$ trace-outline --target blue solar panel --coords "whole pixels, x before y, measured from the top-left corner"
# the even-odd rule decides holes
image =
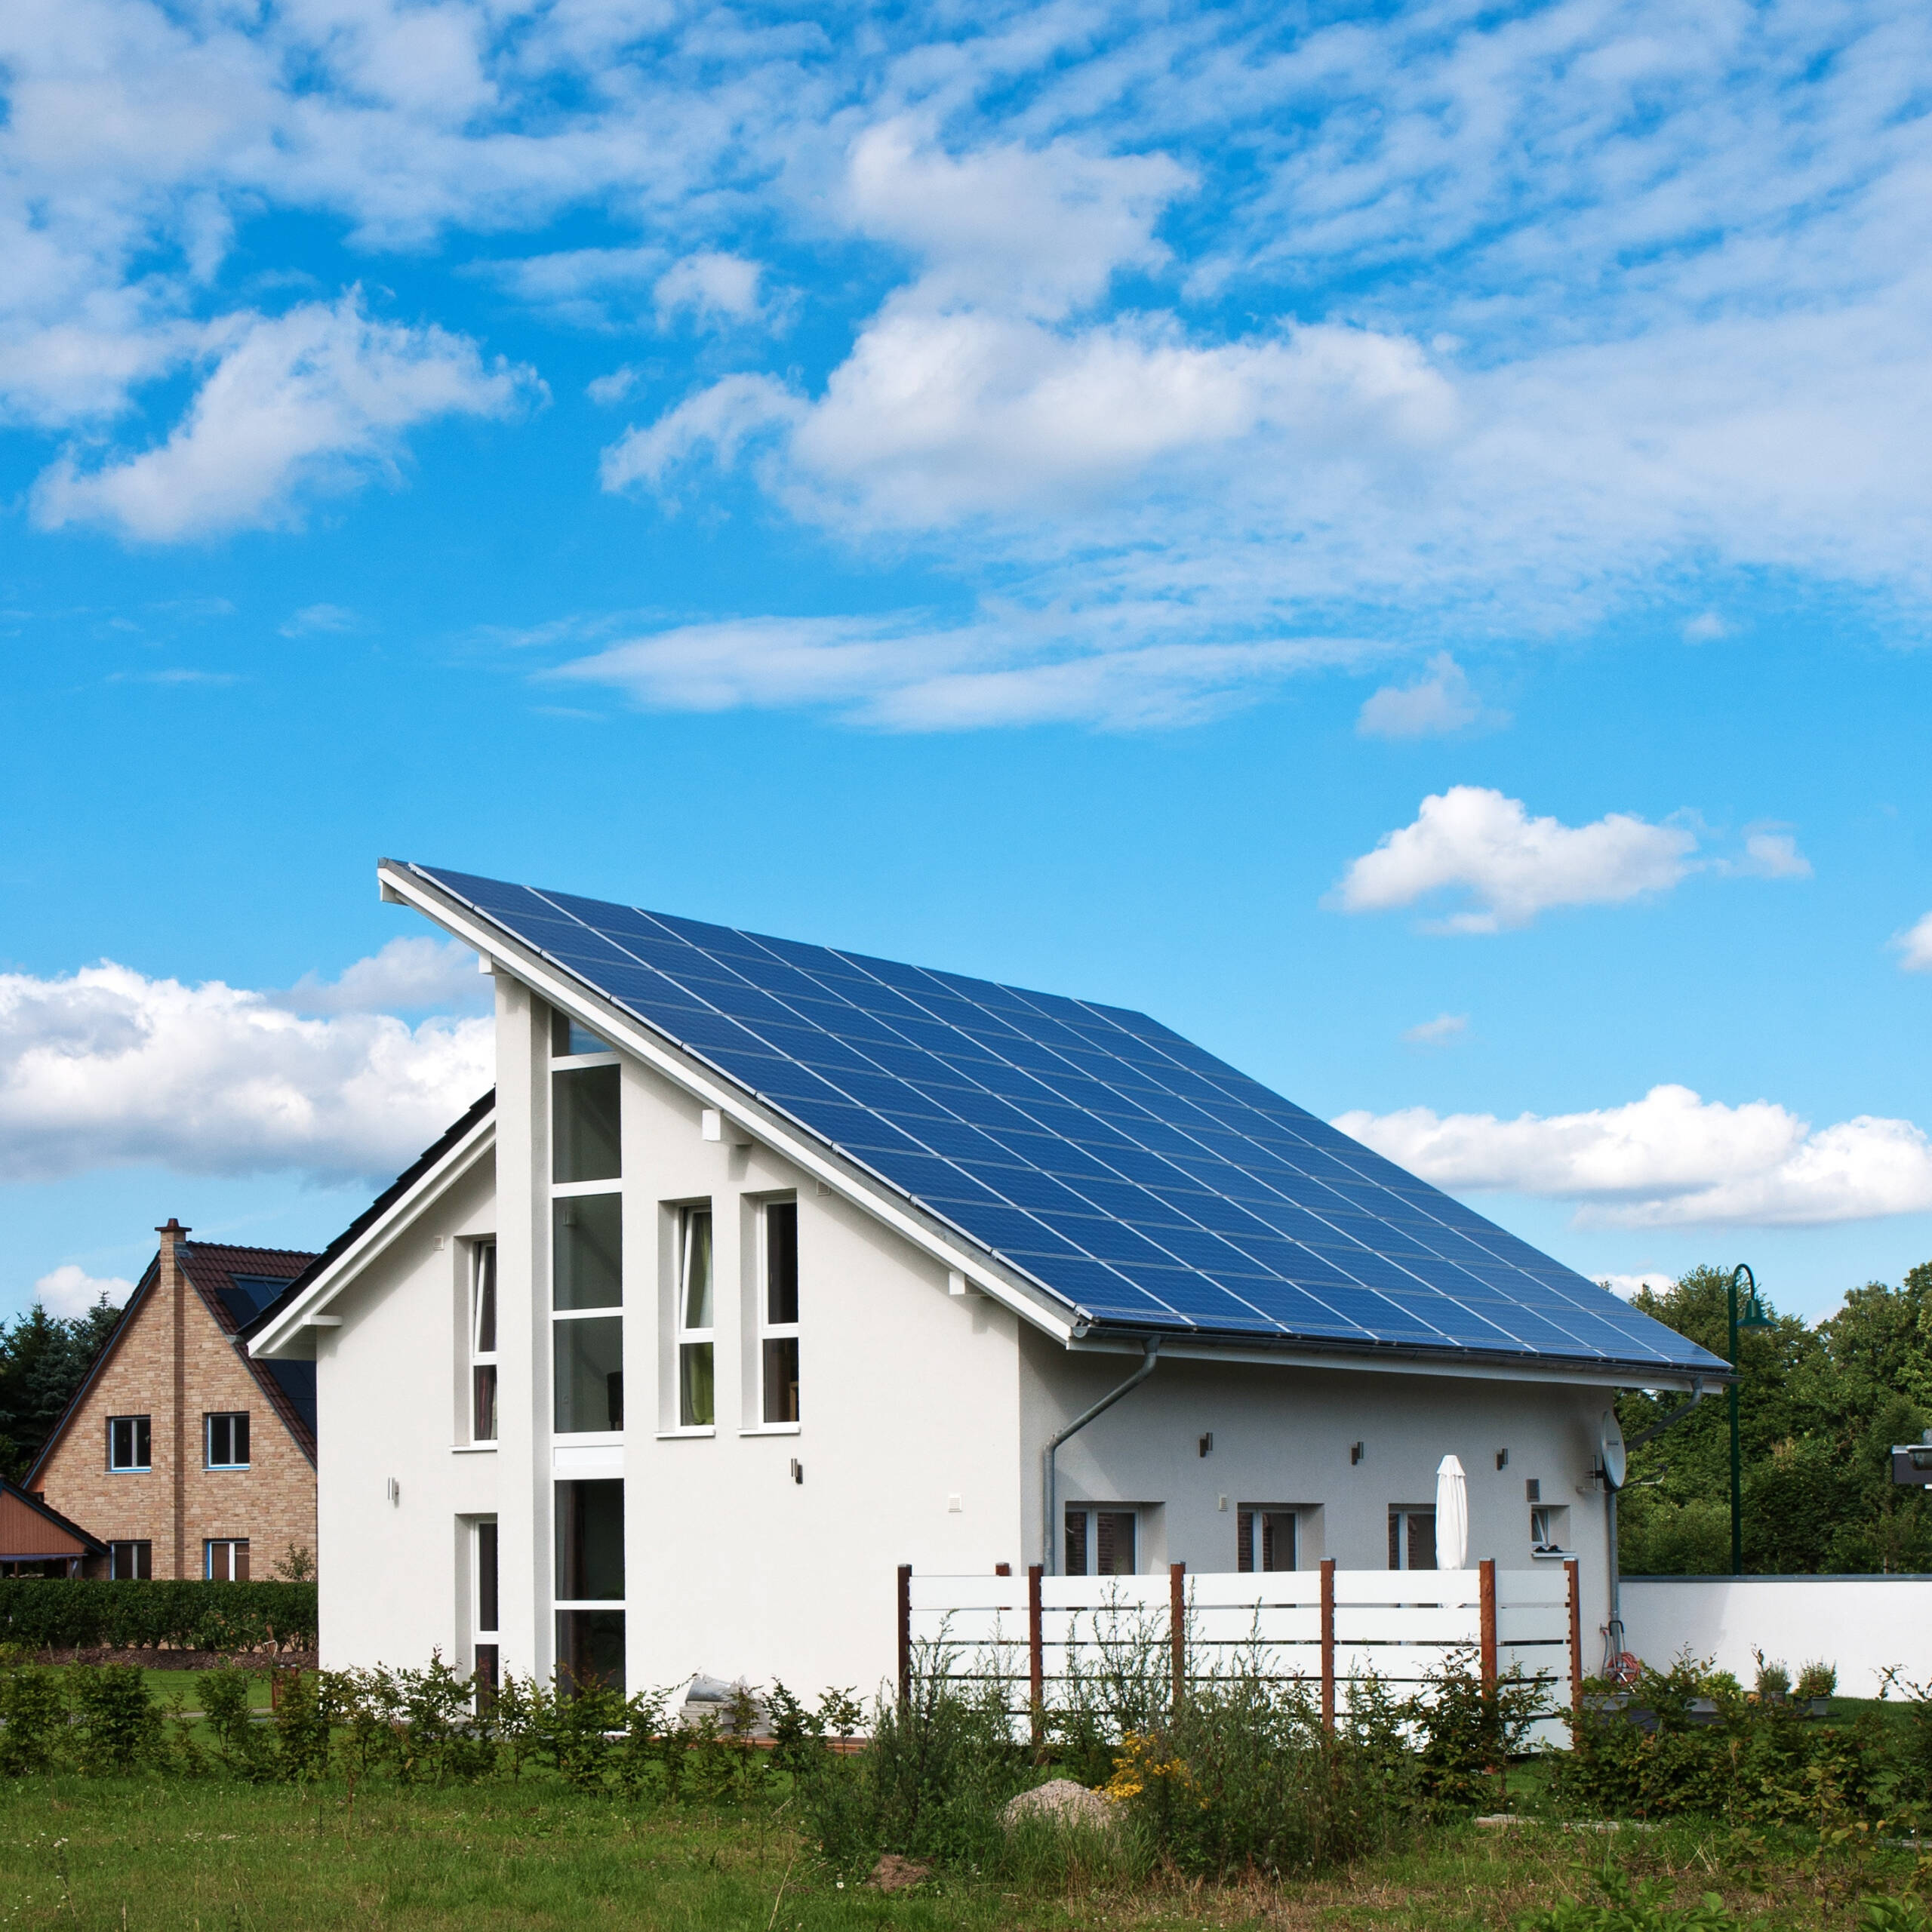
[[[1028,1274],[1093,1325],[1437,1352],[1687,1370],[1721,1370],[1719,1360],[1142,1014],[438,869],[414,871]]]

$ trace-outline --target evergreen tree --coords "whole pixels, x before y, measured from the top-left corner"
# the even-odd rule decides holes
[[[121,1312],[103,1297],[91,1310],[71,1318],[51,1315],[39,1302],[11,1324],[0,1324],[0,1474],[17,1482],[23,1478],[119,1320]]]

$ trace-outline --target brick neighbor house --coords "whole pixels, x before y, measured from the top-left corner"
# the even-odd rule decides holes
[[[241,1332],[316,1258],[307,1253],[193,1242],[172,1217],[117,1327],[45,1444],[23,1486],[107,1546],[105,1557],[89,1556],[87,1572],[118,1577],[242,1579],[269,1574],[293,1546],[312,1554],[316,1547],[315,1388],[313,1364],[254,1360],[237,1342]]]

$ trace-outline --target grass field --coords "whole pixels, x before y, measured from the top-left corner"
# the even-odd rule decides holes
[[[377,1927],[453,1932],[582,1932],[595,1925],[700,1932],[844,1932],[849,1927],[1067,1929],[1149,1927],[1385,1927],[1404,1932],[1492,1932],[1564,1893],[1589,1890],[1586,1864],[1610,1844],[1633,1869],[1663,1877],[1685,1905],[1716,1889],[1748,1926],[1784,1929],[1848,1927],[1861,1892],[1900,1890],[1912,1875],[1912,1855],[1894,1850],[1854,1868],[1756,1850],[1717,1827],[1579,1835],[1546,1826],[1502,1832],[1459,1827],[1424,1835],[1414,1850],[1317,1883],[1217,1888],[1164,1884],[1047,1895],[1017,1894],[992,1883],[937,1880],[891,1897],[837,1881],[815,1863],[783,1816],[643,1808],[548,1784],[429,1790],[332,1782],[316,1788],[55,1777],[0,1783],[0,1927],[195,1932],[365,1932]]]

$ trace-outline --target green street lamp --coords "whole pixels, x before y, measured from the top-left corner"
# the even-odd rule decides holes
[[[1735,1577],[1742,1575],[1741,1460],[1740,1434],[1739,1338],[1740,1329],[1769,1328],[1774,1324],[1761,1305],[1753,1274],[1747,1265],[1740,1263],[1734,1269],[1727,1285],[1729,1330],[1729,1358],[1734,1372],[1727,1390],[1730,1434],[1731,1574]],[[1747,1300],[1740,1315],[1737,1291],[1740,1279],[1748,1285]]]

